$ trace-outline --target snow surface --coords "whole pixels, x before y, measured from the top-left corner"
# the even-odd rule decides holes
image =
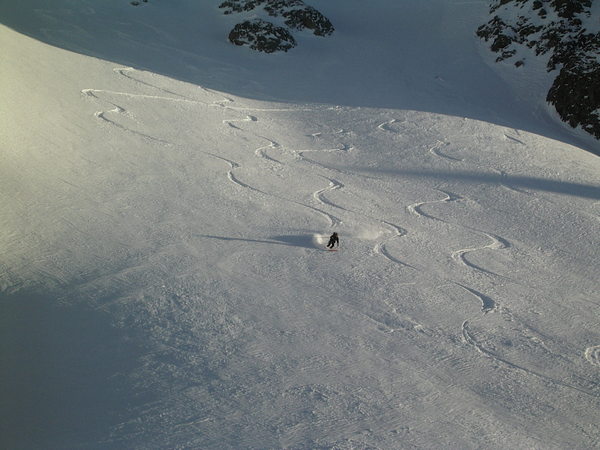
[[[390,1],[326,0],[313,2],[337,27],[331,39],[301,34],[299,47],[282,55],[261,55],[225,42],[233,20],[208,2],[152,0],[136,8],[122,1],[25,0],[0,3],[2,58],[0,66],[0,333],[0,441],[2,448],[592,448],[600,446],[600,356],[599,309],[600,163],[597,143],[583,139],[518,95],[521,85],[510,83],[485,62],[474,29],[486,20],[486,1]],[[340,252],[327,252],[322,248],[333,229],[340,234]]]
[[[482,55],[514,89],[518,101],[525,102],[538,115],[550,115],[560,122],[560,117],[554,106],[546,102],[546,97],[561,69],[561,65],[548,73],[548,64],[554,51],[549,49],[545,54],[536,54],[552,40],[552,28],[563,28],[571,30],[560,37],[564,41],[575,40],[579,33],[596,34],[600,32],[600,2],[590,3],[583,12],[575,15],[575,19],[561,18],[555,8],[561,2],[553,2],[551,7],[543,9],[546,13],[543,19],[539,14],[540,8],[534,9],[537,2],[509,2],[499,6],[500,2],[496,2],[497,7],[489,16],[498,18],[507,25],[503,30],[514,40],[502,53],[507,50],[514,51],[514,55],[503,60],[501,64],[496,64],[496,59],[501,58],[501,54],[490,51],[491,41],[485,43]],[[523,29],[524,23],[539,30],[527,36],[517,36],[517,29]],[[586,58],[590,63],[593,58],[600,62],[600,54],[595,55],[593,50],[587,49]],[[579,124],[574,134],[586,134]],[[599,155],[597,141],[595,145],[588,146]],[[575,21],[579,21],[580,25],[576,26]],[[524,17],[528,20],[522,23]]]

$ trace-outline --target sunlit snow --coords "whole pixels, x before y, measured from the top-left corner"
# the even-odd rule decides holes
[[[0,5],[0,255],[0,448],[72,448],[593,448],[600,445],[600,353],[599,310],[600,163],[597,142],[559,122],[544,106],[523,95],[523,79],[497,75],[474,31],[487,14],[487,3],[440,0],[416,2],[313,1],[337,28],[329,39],[301,34],[298,47],[285,54],[265,55],[231,45],[225,39],[230,21],[210,2],[152,0],[136,9],[124,1],[26,1]],[[327,252],[324,246],[333,230],[340,234],[339,252]]]

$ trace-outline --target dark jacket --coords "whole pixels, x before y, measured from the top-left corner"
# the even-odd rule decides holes
[[[339,241],[338,234],[334,232],[331,236],[328,243],[327,247],[333,247],[335,243],[339,248]]]

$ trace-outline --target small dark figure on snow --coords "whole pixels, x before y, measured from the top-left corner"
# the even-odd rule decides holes
[[[333,248],[336,243],[339,248],[339,240],[337,232],[334,232],[330,237],[327,247],[333,249]]]

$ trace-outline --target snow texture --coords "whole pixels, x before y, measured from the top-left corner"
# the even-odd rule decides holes
[[[0,447],[13,449],[106,448],[489,448],[589,449],[600,446],[600,356],[599,309],[600,163],[594,142],[570,130],[526,98],[517,97],[520,88],[495,73],[482,58],[474,31],[487,13],[487,3],[440,0],[413,2],[314,1],[314,6],[331,20],[337,31],[326,39],[301,34],[298,47],[285,54],[264,55],[227,43],[231,20],[207,1],[149,2],[136,7],[122,1],[27,0],[0,3],[2,62],[0,66],[0,360]],[[340,252],[326,252],[324,246],[333,230],[340,234]]]

